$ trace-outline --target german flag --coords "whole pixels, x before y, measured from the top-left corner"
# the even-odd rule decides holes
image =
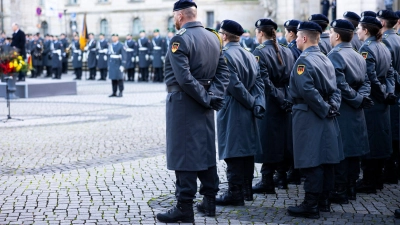
[[[84,15],[82,31],[80,35],[79,43],[80,45],[80,49],[83,51],[87,43],[88,38],[88,34],[86,20],[86,12]]]
[[[33,68],[32,62],[32,58],[31,55],[29,55],[28,60],[28,71],[31,71]]]

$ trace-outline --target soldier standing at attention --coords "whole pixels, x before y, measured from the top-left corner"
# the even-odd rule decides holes
[[[53,79],[61,79],[62,71],[62,53],[63,47],[62,43],[58,40],[58,36],[54,36],[53,42],[52,57],[52,65],[53,75],[54,73]]]
[[[286,40],[290,43],[286,46],[292,51],[294,58],[295,62],[299,56],[300,56],[301,52],[297,47],[296,41],[297,37],[297,27],[300,22],[299,20],[289,20],[284,23],[285,31],[285,36]]]
[[[134,81],[135,73],[135,67],[136,65],[135,60],[137,55],[138,47],[137,42],[133,40],[132,41],[132,36],[133,35],[129,34],[126,36],[126,40],[124,45],[124,49],[126,53],[125,58],[125,63],[124,67],[127,71],[128,77],[128,81]]]
[[[362,159],[363,179],[358,181],[356,189],[357,193],[376,193],[376,189],[383,189],[382,172],[384,160],[390,157],[392,152],[392,141],[390,119],[390,108],[389,104],[394,104],[396,97],[394,94],[395,88],[395,83],[393,71],[391,55],[389,50],[381,41],[382,35],[381,30],[382,26],[381,22],[374,17],[363,16],[360,21],[357,32],[360,40],[364,42],[359,51],[366,61],[367,67],[367,74],[371,84],[371,98],[375,103],[373,107],[364,110],[367,124],[369,139],[370,152]]]
[[[356,29],[358,25],[361,17],[355,13],[350,11],[348,11],[343,14],[344,19],[352,23],[352,24]],[[356,30],[354,30],[353,35],[353,37],[351,41],[352,46],[357,52],[363,43],[359,40]]]
[[[96,74],[96,56],[97,46],[95,38],[94,40],[94,35],[95,34],[91,33],[89,35],[89,41],[86,47],[85,46],[85,50],[87,53],[88,54],[87,65],[89,69],[89,76],[88,80],[95,80]]]
[[[46,77],[51,77],[52,75],[52,48],[53,44],[52,43],[52,39],[51,35],[47,34],[46,33],[43,49],[43,64],[46,68]]]
[[[160,29],[155,29],[153,35],[154,36],[152,40],[152,65],[154,69],[154,82],[162,82],[164,81],[163,72],[166,50],[165,45],[165,39],[160,37],[159,30]]]
[[[200,193],[204,196],[202,201],[197,208],[207,216],[215,216],[215,197],[218,191],[219,180],[217,175],[214,114],[214,110],[220,110],[224,105],[224,94],[229,82],[229,72],[221,51],[221,45],[218,34],[206,30],[197,19],[197,4],[191,0],[179,0],[174,5],[173,9],[175,26],[179,31],[172,39],[166,58],[165,66],[166,82],[168,93],[166,103],[166,111],[167,169],[175,171],[176,179],[176,194],[177,204],[171,209],[164,213],[157,214],[157,219],[163,223],[185,222],[194,223],[193,203],[197,190],[197,177],[201,182]]]
[[[264,84],[259,72],[259,66],[256,59],[252,54],[241,47],[239,43],[240,37],[244,31],[241,25],[234,21],[230,20],[225,20],[221,22],[221,28],[219,32],[224,44],[223,53],[227,63],[230,73],[230,79],[229,84],[225,98],[225,106],[217,114],[217,121],[219,160],[225,160],[227,167],[227,175],[229,187],[227,191],[221,196],[216,198],[216,205],[244,205],[244,200],[249,201],[253,200],[251,185],[252,183],[254,168],[254,155],[261,150],[260,136],[257,127],[256,118],[263,118],[265,110],[265,105]]]
[[[392,146],[393,152],[391,157],[385,162],[384,173],[384,182],[391,184],[398,184],[398,170],[395,163],[399,164],[399,122],[400,88],[400,79],[399,75],[400,71],[400,38],[393,29],[399,19],[397,15],[392,11],[382,10],[377,13],[377,18],[381,22],[383,27],[381,31],[383,32],[382,41],[388,48],[391,54],[392,63],[395,80],[396,81],[395,88],[395,94],[398,98],[392,100],[390,108],[391,127],[392,135]]]
[[[31,71],[32,75],[32,78],[40,77],[43,69],[43,54],[42,56],[43,50],[43,44],[39,39],[37,35],[35,33],[34,38],[34,39],[31,51],[32,63],[34,70]]]
[[[354,30],[352,23],[346,20],[336,20],[331,23],[330,36],[331,43],[334,48],[327,56],[331,61],[335,69],[337,86],[341,91],[342,100],[339,112],[341,115],[337,118],[341,132],[345,159],[335,166],[335,188],[330,197],[331,202],[341,204],[348,204],[348,199],[355,200],[356,196],[355,186],[360,172],[360,162],[359,158],[369,152],[368,136],[364,112],[363,108],[369,108],[373,106],[373,101],[368,97],[370,94],[370,83],[366,71],[366,64],[364,59],[357,51],[352,48],[351,42]]]
[[[273,176],[276,169],[279,177],[278,189],[287,189],[287,180],[286,178],[287,166],[283,165],[287,160],[292,151],[292,141],[290,125],[291,121],[291,108],[292,104],[289,101],[290,97],[288,91],[290,74],[294,64],[294,60],[292,52],[287,48],[280,45],[276,42],[276,35],[277,24],[273,21],[269,19],[260,19],[255,23],[257,40],[260,44],[253,52],[259,64],[261,77],[264,81],[265,91],[266,108],[265,115],[263,120],[256,120],[261,138],[262,150],[255,155],[255,163],[263,163],[261,170],[262,178],[252,189],[254,193],[260,193],[275,194],[275,188],[273,180]]]
[[[60,36],[60,41],[63,45],[62,56],[62,74],[67,74],[68,70],[68,57],[66,52],[65,49],[66,48],[69,46],[68,39],[67,39],[65,34],[63,32]]]
[[[140,34],[140,38],[138,40],[138,56],[137,60],[139,64],[139,72],[141,76],[140,82],[141,81],[148,81],[149,77],[149,67],[150,61],[151,47],[151,43],[146,36],[145,30],[141,30],[139,36]]]
[[[112,34],[112,43],[109,47],[110,60],[109,63],[109,78],[112,82],[112,94],[108,97],[121,97],[123,96],[124,85],[123,80],[123,74],[124,68],[122,62],[123,45],[119,42],[119,39],[118,34]],[[119,88],[119,92],[118,96],[116,93]]]
[[[171,40],[175,34],[175,29],[173,28],[168,28],[168,31],[165,43],[165,50],[166,48],[165,54],[166,54],[169,48]]]
[[[97,47],[98,51],[97,68],[99,69],[100,73],[100,79],[98,80],[102,80],[105,81],[107,76],[108,60],[108,53],[109,45],[107,41],[105,40],[104,36],[105,35],[101,33],[99,36],[98,46]]]
[[[339,127],[336,118],[341,101],[340,90],[337,89],[336,83],[335,70],[329,59],[319,51],[318,43],[322,30],[320,26],[313,22],[301,22],[298,27],[297,47],[303,51],[301,55],[296,62],[291,73],[289,89],[290,94],[293,98],[293,141],[294,163],[296,168],[300,168],[302,175],[306,178],[304,184],[305,196],[304,200],[300,205],[287,207],[289,215],[297,217],[303,217],[316,219],[320,217],[319,211],[330,212],[330,205],[328,200],[329,194],[334,189],[334,165],[340,162],[343,158],[343,153]]]
[[[75,80],[81,80],[82,74],[82,52],[80,48],[79,37],[78,35],[75,35],[74,38],[72,45],[72,66],[73,66],[76,77]]]
[[[323,33],[321,34],[319,44],[320,51],[326,55],[329,53],[332,48],[332,47],[330,44],[329,33],[327,32],[325,32],[329,24],[329,19],[325,16],[322,14],[314,14],[309,17],[309,21],[311,21],[317,23],[321,28]]]

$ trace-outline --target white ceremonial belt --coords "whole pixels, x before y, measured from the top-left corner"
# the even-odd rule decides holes
[[[156,46],[152,49],[157,50],[161,50],[161,47],[157,46]]]
[[[119,58],[117,59],[121,58],[121,55],[111,55],[110,58]]]
[[[61,55],[61,50],[53,50],[53,53]]]
[[[133,52],[135,50],[131,48],[127,48],[126,51],[127,52]]]
[[[139,51],[145,51],[149,49],[145,47],[141,47],[140,46]]]
[[[96,51],[98,49],[90,49],[90,51]]]
[[[75,50],[72,52],[77,53],[81,53],[81,50]]]

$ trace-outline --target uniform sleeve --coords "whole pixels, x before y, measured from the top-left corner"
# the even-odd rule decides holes
[[[330,105],[324,101],[323,97],[320,95],[319,91],[315,88],[314,79],[312,75],[313,70],[312,66],[300,57],[297,61],[294,67],[294,70],[297,70],[298,65],[305,65],[304,72],[300,75],[295,71],[293,71],[294,76],[290,77],[292,78],[296,88],[297,93],[301,96],[311,109],[314,112],[322,119],[326,117],[330,108]]]
[[[222,53],[221,51],[219,58],[218,67],[217,65],[216,73],[214,77],[211,85],[208,92],[212,92],[214,95],[221,96],[225,95],[226,89],[228,88],[230,76],[228,68]]]
[[[256,57],[258,57],[259,64],[261,77],[264,82],[265,90],[265,94],[268,95],[280,108],[284,103],[285,97],[285,93],[282,91],[276,88],[270,79],[267,65],[268,63],[265,58],[262,54],[260,50],[256,49],[253,53]]]
[[[192,75],[190,71],[189,59],[188,58],[189,54],[189,50],[187,45],[184,39],[180,36],[175,36],[171,41],[175,46],[179,45],[174,53],[171,49],[170,54],[168,54],[173,71],[175,77],[180,86],[185,92],[187,94],[197,101],[198,103],[207,108],[211,107],[210,106],[210,97],[206,90]],[[217,87],[209,87],[216,89],[213,91],[221,90]],[[223,95],[226,88],[222,90],[221,96]],[[221,61],[224,61],[223,57]],[[213,85],[215,85],[213,81]],[[225,66],[226,69],[226,63]]]
[[[257,71],[258,71],[255,84],[251,89],[250,91],[251,95],[255,98],[254,106],[261,106],[265,111],[266,109],[265,96],[264,83],[261,77],[260,73],[259,66],[256,67],[258,67]]]
[[[386,94],[386,84],[383,84],[378,80],[376,70],[376,62],[375,57],[373,53],[370,49],[365,47],[365,45],[363,45],[363,46],[360,50],[361,54],[365,57],[365,54],[367,54],[366,57],[367,73],[369,80],[371,84],[371,93],[379,102],[383,102],[385,100]]]
[[[337,88],[341,90],[341,95],[346,102],[347,103],[354,108],[359,108],[362,102],[363,98],[363,97],[347,83],[344,71],[346,67],[346,63],[345,62],[340,54],[336,52],[332,52],[332,53],[328,55],[328,57],[331,61],[335,69],[336,80],[337,84]]]
[[[227,58],[227,66],[229,70],[230,75],[229,80],[229,84],[227,90],[231,95],[245,107],[248,109],[252,109],[254,105],[255,99],[249,92],[243,84],[239,78],[237,72],[236,68],[231,59],[227,54],[223,55]]]
[[[391,63],[390,69],[388,71],[385,80],[386,78],[386,93],[394,93],[395,89],[395,79],[394,75],[395,75],[394,69]]]

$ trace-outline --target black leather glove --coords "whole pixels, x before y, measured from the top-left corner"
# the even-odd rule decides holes
[[[284,111],[288,113],[292,112],[292,109],[293,103],[292,103],[289,101],[285,99],[284,102],[281,107]]]
[[[396,100],[397,96],[392,93],[389,93],[385,100],[385,103],[389,105],[394,105],[396,104]]]
[[[211,98],[210,105],[214,110],[218,111],[223,108],[224,104],[224,99],[225,98],[221,97],[215,95],[211,95]]]
[[[253,113],[255,117],[259,119],[263,119],[264,115],[264,111],[265,111],[261,106],[257,105],[253,108]]]
[[[337,116],[340,116],[340,114],[337,109],[336,107],[332,106],[331,106],[328,112],[327,118],[333,118]]]
[[[374,107],[374,103],[371,98],[367,97],[363,97],[363,100],[360,106],[360,108],[363,108],[368,109],[372,107],[373,105]]]

